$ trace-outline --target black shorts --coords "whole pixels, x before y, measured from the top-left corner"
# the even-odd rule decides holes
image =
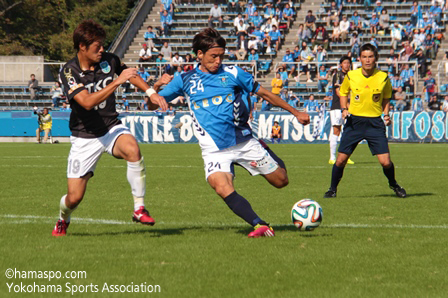
[[[350,115],[352,116],[347,118],[342,135],[338,151],[350,155],[352,154],[359,142],[365,139],[368,143],[372,155],[389,153],[388,142],[386,135],[386,127],[381,117],[363,117]]]

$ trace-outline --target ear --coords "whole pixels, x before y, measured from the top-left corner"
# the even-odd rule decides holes
[[[202,50],[198,50],[197,56],[201,61],[203,59],[204,53],[203,54]]]

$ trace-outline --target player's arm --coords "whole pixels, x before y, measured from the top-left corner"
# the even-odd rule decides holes
[[[392,96],[392,88],[389,77],[388,79],[387,77],[387,81],[385,86],[383,90],[383,98],[382,105],[384,117],[384,119],[386,126],[392,125],[391,124],[392,122],[390,116],[389,117],[390,107],[390,99]]]
[[[150,95],[150,102],[148,102],[148,109],[151,110],[157,110],[160,106],[164,112],[168,109],[167,101],[166,103],[165,99],[156,93]],[[128,81],[132,84],[149,95],[148,92],[151,89],[149,85],[138,75],[137,76],[132,78]]]
[[[342,118],[344,119],[347,117],[348,113],[348,96],[350,88],[350,79],[348,75],[348,73],[345,77],[343,82],[340,88],[339,87],[340,102],[342,113]]]
[[[310,123],[310,119],[308,114],[304,112],[300,112],[292,107],[278,96],[274,94],[268,90],[260,86],[259,90],[255,93],[276,107],[277,106],[289,112],[294,115],[301,124],[306,125]]]

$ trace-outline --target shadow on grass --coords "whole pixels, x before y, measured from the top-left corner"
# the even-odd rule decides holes
[[[372,196],[350,196],[350,198],[358,197],[361,198],[367,198],[384,197],[392,197],[397,198],[395,194],[394,193],[390,193],[388,194],[380,194]],[[432,196],[436,195],[437,194],[431,193],[407,193],[407,197],[405,198],[414,197]]]
[[[298,230],[295,226],[291,224],[292,225],[283,225],[277,226],[273,225],[272,227],[276,233],[287,232],[293,232],[297,233],[300,237],[310,238],[321,237],[331,237],[334,235],[330,233],[325,233],[321,234],[319,233],[315,233],[315,231],[298,231]],[[248,235],[253,229],[252,228],[248,228],[246,229],[241,229],[236,232],[237,233]]]

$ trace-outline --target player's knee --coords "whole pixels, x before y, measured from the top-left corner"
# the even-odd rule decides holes
[[[70,191],[67,193],[66,200],[67,207],[68,207],[71,209],[76,208],[82,200],[83,198],[83,192],[78,191],[74,190],[76,191]]]
[[[392,164],[390,160],[387,160],[379,162],[381,163],[382,167],[387,169],[391,167]]]
[[[127,148],[125,156],[126,156],[125,160],[132,162],[136,162],[140,160],[141,158],[141,154],[138,145],[132,145]]]
[[[234,189],[228,185],[224,183],[219,183],[213,187],[216,193],[217,194],[222,198],[224,199],[225,198],[229,195],[234,191]]]
[[[280,175],[277,176],[275,180],[271,182],[272,185],[277,188],[281,188],[286,187],[289,183],[289,179],[287,174],[285,170],[283,169],[281,169]]]

